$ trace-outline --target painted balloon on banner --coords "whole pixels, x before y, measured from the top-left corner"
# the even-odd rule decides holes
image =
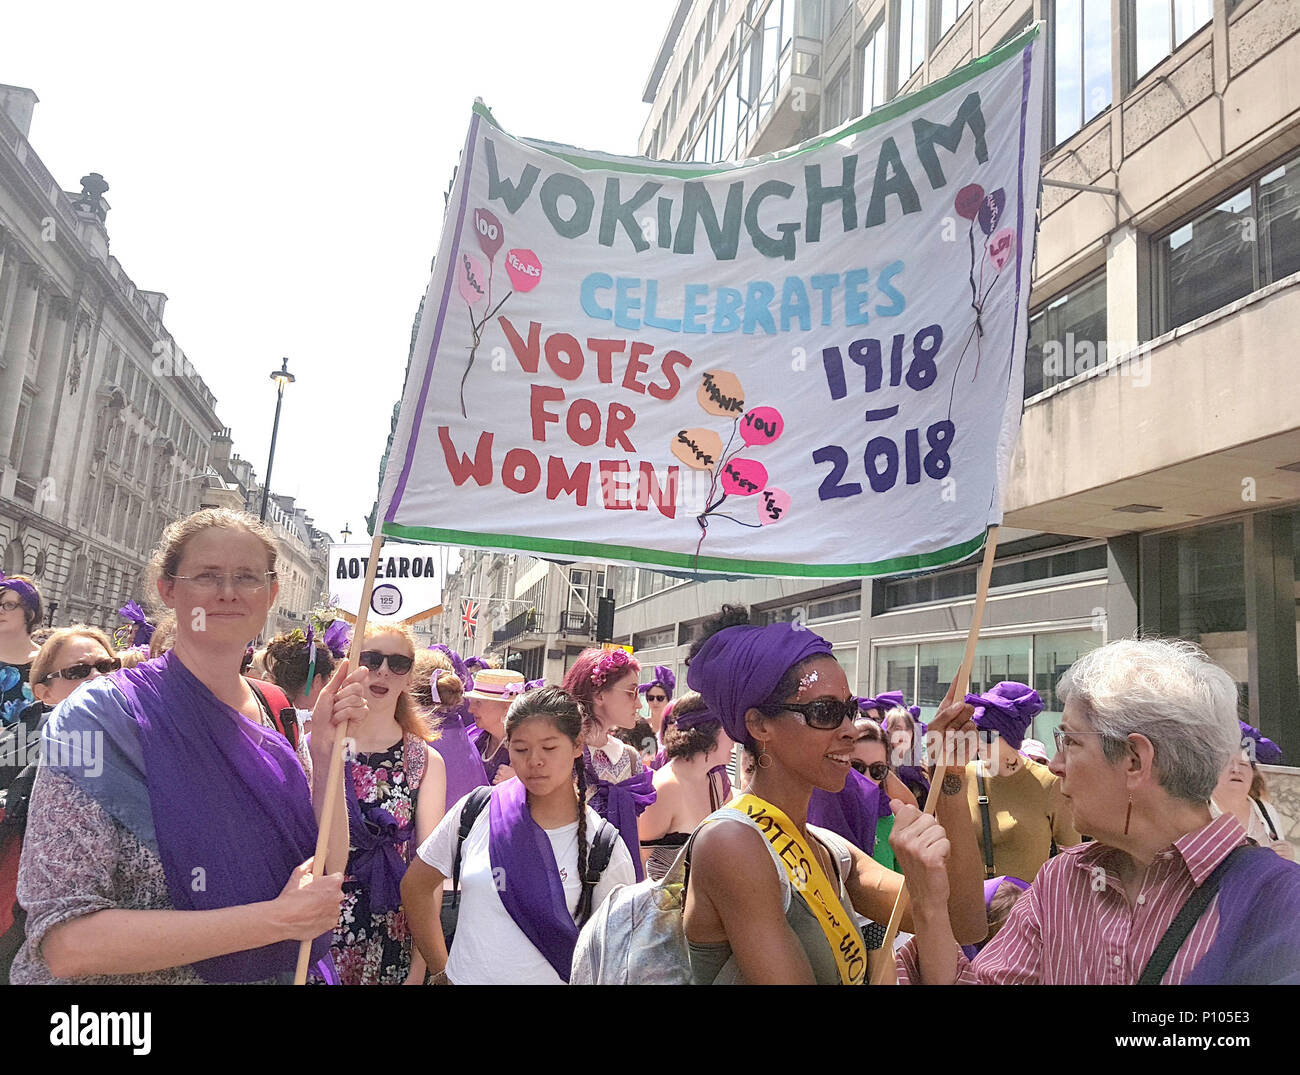
[[[791,505],[791,497],[783,490],[774,488],[763,489],[759,495],[758,504],[758,515],[761,525],[770,525],[781,520],[789,510]]]
[[[744,411],[745,400],[743,388],[739,379],[735,374],[725,370],[714,369],[703,372],[697,395],[698,402],[705,411],[712,415],[734,419],[739,418]]]
[[[978,222],[981,229],[986,236],[991,235],[1000,221],[1005,205],[1006,196],[1003,188],[998,188],[986,196],[981,203],[978,212]]]
[[[499,220],[491,211],[481,208],[475,209],[473,222],[480,248],[490,261],[494,260],[504,241],[504,231]]]
[[[719,434],[707,428],[695,428],[680,431],[672,440],[671,449],[674,456],[693,469],[704,470],[713,469],[722,456],[723,444]]]
[[[1016,231],[1012,228],[1004,228],[993,235],[988,244],[988,255],[996,269],[1000,272],[1012,258],[1016,250]]]
[[[758,494],[767,484],[768,476],[766,468],[758,461],[742,458],[731,458],[723,466],[720,479],[723,490],[727,495],[749,496]]]
[[[955,197],[954,206],[957,214],[968,220],[974,220],[979,211],[984,198],[984,188],[978,184],[974,183],[961,188]]]
[[[471,308],[485,300],[487,296],[485,287],[486,271],[480,259],[472,253],[461,251],[457,277],[458,292]]]
[[[526,249],[512,249],[507,253],[506,264],[507,271],[515,291],[526,293],[535,288],[540,281],[542,270],[541,262],[533,251]]]
[[[771,407],[763,406],[754,408],[745,414],[740,423],[740,434],[745,444],[751,447],[765,446],[772,443],[780,437],[784,428],[784,421],[779,411]]]

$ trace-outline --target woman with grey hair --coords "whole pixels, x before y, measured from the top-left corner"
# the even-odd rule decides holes
[[[1300,866],[1251,845],[1241,825],[1228,813],[1213,819],[1209,800],[1222,771],[1239,745],[1236,685],[1199,647],[1181,640],[1121,640],[1085,655],[1064,674],[1057,690],[1066,703],[1050,770],[1059,777],[1079,831],[1093,836],[1094,842],[1068,848],[1047,861],[997,937],[971,963],[959,952],[946,924],[947,880],[942,867],[926,867],[905,831],[894,839],[894,850],[911,888],[915,915],[927,924],[900,954],[900,982],[988,984],[1300,984]],[[912,884],[918,867],[925,877]]]

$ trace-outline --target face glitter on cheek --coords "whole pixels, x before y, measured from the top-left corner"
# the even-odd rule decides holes
[[[799,689],[798,694],[801,695],[820,679],[819,672],[813,670],[802,677],[799,681]]]

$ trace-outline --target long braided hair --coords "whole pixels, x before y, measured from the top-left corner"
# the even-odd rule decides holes
[[[576,746],[582,746],[584,739],[583,712],[577,699],[561,687],[545,686],[520,695],[509,707],[505,720],[505,735],[507,740],[526,720],[543,717]],[[586,782],[584,756],[580,754],[573,763],[578,809],[578,873],[580,882],[588,883],[588,849],[586,807]]]

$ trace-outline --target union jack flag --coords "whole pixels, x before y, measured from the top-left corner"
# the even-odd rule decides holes
[[[464,625],[466,637],[472,639],[474,636],[477,624],[478,608],[478,603],[470,599],[463,599],[462,603],[463,609],[462,621]]]

